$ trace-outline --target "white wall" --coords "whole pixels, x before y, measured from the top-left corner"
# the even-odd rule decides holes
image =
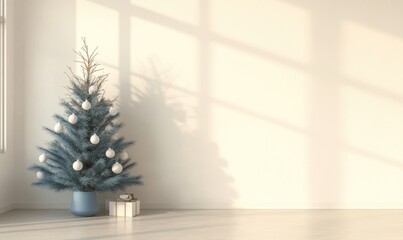
[[[26,171],[27,166],[36,161],[39,152],[34,148],[48,139],[40,126],[53,126],[51,115],[62,110],[57,104],[67,82],[63,74],[66,65],[72,65],[72,47],[80,47],[80,38],[85,35],[91,47],[99,46],[99,60],[112,75],[106,89],[110,97],[119,95],[122,120],[126,125],[123,135],[139,142],[128,152],[139,162],[135,172],[144,175],[145,186],[133,188],[147,208],[403,208],[403,82],[403,30],[401,26],[403,1],[297,1],[289,0],[217,1],[199,0],[149,1],[143,0],[121,1],[93,0],[62,1],[42,0],[32,1],[16,0],[16,88],[20,93],[15,95],[16,113],[16,178],[20,194],[19,207],[66,206],[70,200],[70,193],[54,193],[29,186],[34,176]]]
[[[42,130],[42,126],[54,126],[52,115],[57,112],[62,113],[63,109],[59,105],[59,97],[63,97],[65,93],[64,87],[67,83],[65,74],[67,65],[71,65],[74,58],[75,38],[75,1],[55,1],[47,0],[25,1],[15,1],[15,87],[16,91],[15,98],[15,174],[17,187],[16,206],[21,207],[57,208],[66,206],[71,196],[67,193],[55,193],[48,190],[31,186],[34,175],[26,169],[39,158],[36,146],[44,146],[45,141],[51,138]]]

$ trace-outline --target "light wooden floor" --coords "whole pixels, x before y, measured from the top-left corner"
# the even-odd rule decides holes
[[[89,239],[119,239],[154,240],[183,239],[190,240],[197,239],[210,240],[217,239],[224,240],[228,239],[257,240],[323,240],[403,240],[403,210],[165,210],[156,210],[142,211],[142,215],[134,218],[120,218],[105,216],[100,216],[89,218],[79,218],[72,215],[66,210],[15,210],[10,212],[0,215],[0,240],[7,240],[16,239],[20,240],[27,239]]]

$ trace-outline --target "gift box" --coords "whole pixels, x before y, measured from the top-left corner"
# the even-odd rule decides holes
[[[140,214],[140,200],[124,201],[117,199],[115,200],[109,201],[109,215],[111,216],[126,217],[134,217]]]

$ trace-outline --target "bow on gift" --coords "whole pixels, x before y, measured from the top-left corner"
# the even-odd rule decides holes
[[[127,193],[123,194],[119,196],[120,198],[121,199],[125,201],[129,201],[132,202],[137,201],[137,199],[134,195],[134,193]]]

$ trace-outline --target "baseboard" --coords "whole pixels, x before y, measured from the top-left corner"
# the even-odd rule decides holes
[[[141,209],[148,209],[152,210],[157,209],[167,209],[188,210],[192,210],[196,209],[205,210],[229,209],[234,209],[231,205],[231,203],[215,203],[209,204],[203,203],[205,204],[199,203],[180,203],[158,202],[145,202],[141,201]]]
[[[0,214],[2,214],[12,210],[15,209],[15,204],[6,204],[8,205],[4,205],[0,207]]]
[[[50,209],[61,210],[65,210],[70,208],[70,203],[16,203],[18,204],[14,204],[14,209]],[[99,203],[100,209],[102,211],[103,211],[105,207],[105,203],[103,202],[101,203]]]
[[[276,203],[278,204],[268,203],[265,204],[261,203],[243,203],[239,202],[231,203],[185,203],[153,202],[145,202],[141,201],[141,209],[166,209],[189,210],[195,209],[206,210],[215,210],[222,209],[235,210],[250,209],[248,210],[256,209],[279,210],[289,209],[302,210],[313,210],[330,209],[339,210],[362,209],[403,209],[403,203],[351,203],[347,204],[325,203],[305,204],[297,203],[293,204],[287,203]],[[50,203],[25,203],[21,202],[19,203],[6,205],[0,208],[0,214],[14,209],[70,209],[70,203],[62,203],[58,202]],[[101,210],[105,209],[105,202],[101,200],[99,204]]]
[[[69,203],[18,203],[14,204],[15,208],[16,209],[69,209]]]
[[[188,210],[192,209],[209,210],[251,210],[255,209],[272,210],[323,210],[329,209],[336,210],[356,210],[364,209],[362,210],[371,209],[392,209],[390,210],[399,209],[403,209],[403,202],[395,203],[313,203],[258,203],[244,202],[222,203],[180,203],[158,202],[141,202],[141,209],[169,209]]]

